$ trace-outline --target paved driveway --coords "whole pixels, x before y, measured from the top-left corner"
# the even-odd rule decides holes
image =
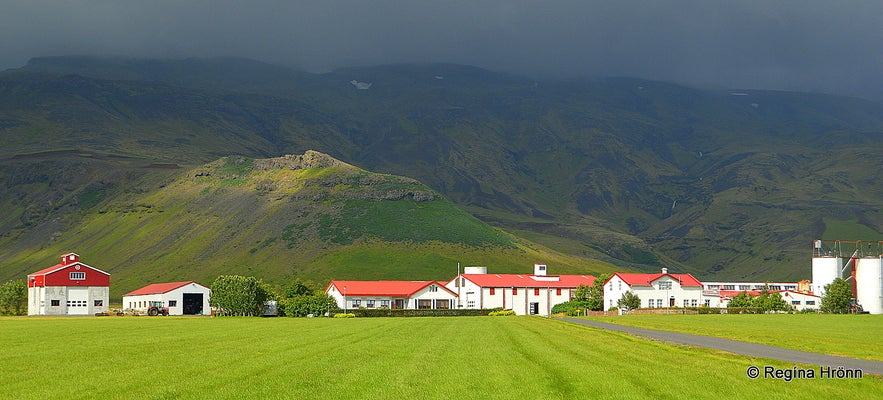
[[[883,362],[864,360],[813,353],[727,339],[674,332],[639,328],[576,318],[561,318],[566,321],[597,328],[626,333],[669,343],[710,348],[741,355],[774,359],[802,364],[836,367],[842,366],[848,369],[861,369],[863,373],[870,374],[883,375]]]

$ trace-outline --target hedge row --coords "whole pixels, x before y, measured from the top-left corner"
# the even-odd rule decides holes
[[[347,311],[357,317],[414,317],[437,316],[485,316],[495,310],[489,309],[352,309]]]
[[[764,314],[764,308],[754,307],[730,307],[726,308],[706,307],[690,307],[689,309],[697,310],[699,314]]]

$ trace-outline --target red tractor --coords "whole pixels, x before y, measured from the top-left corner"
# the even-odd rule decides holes
[[[150,301],[148,306],[147,313],[150,316],[155,316],[159,315],[168,316],[169,314],[169,308],[163,306],[163,302],[159,301]]]

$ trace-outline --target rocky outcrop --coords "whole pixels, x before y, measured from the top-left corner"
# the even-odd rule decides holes
[[[325,168],[335,166],[356,168],[351,165],[343,162],[323,153],[311,150],[307,150],[303,155],[286,155],[281,157],[264,159],[255,159],[253,165],[253,169],[259,171],[277,169],[290,169],[292,170],[314,168]]]

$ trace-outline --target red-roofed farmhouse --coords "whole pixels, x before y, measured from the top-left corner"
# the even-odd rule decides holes
[[[435,281],[354,281],[332,280],[324,292],[336,300],[339,308],[344,309],[366,308],[370,309],[383,307],[393,309],[450,309],[456,306],[456,293],[449,290],[442,283]]]
[[[71,252],[62,256],[60,263],[28,275],[28,315],[90,315],[107,311],[109,300],[109,274],[79,261],[79,255]]]
[[[447,288],[459,295],[459,308],[474,309],[485,309],[496,308],[511,309],[518,315],[550,315],[553,306],[572,300],[574,291],[582,284],[590,286],[594,283],[595,277],[590,275],[547,275],[546,264],[534,264],[534,274],[488,274],[486,267],[468,267],[459,275],[446,284]]]
[[[613,307],[617,307],[617,303],[627,291],[631,291],[641,299],[641,308],[694,307],[702,305],[704,300],[702,294],[703,284],[690,274],[674,274],[668,273],[667,269],[663,268],[661,273],[616,273],[607,280],[604,285],[604,310],[606,311]]]
[[[211,289],[193,281],[185,281],[183,282],[176,282],[152,284],[123,295],[123,307],[128,310],[146,312],[150,301],[160,301],[164,306],[169,308],[169,315],[210,315],[209,301]]]

